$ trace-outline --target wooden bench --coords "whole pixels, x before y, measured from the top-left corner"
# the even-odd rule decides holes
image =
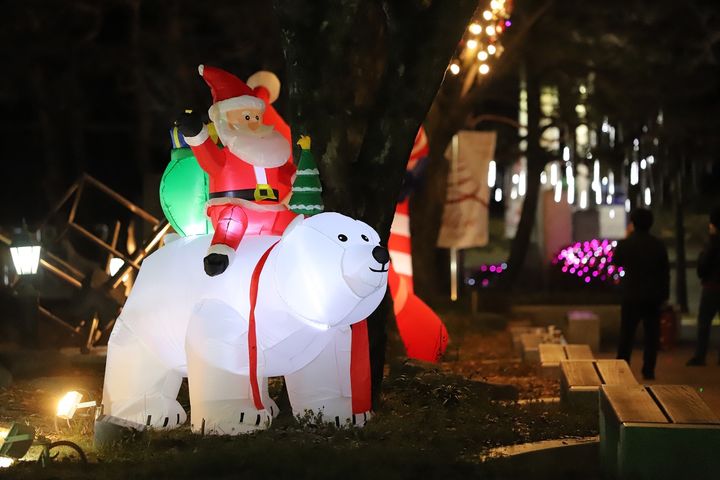
[[[625,360],[609,360],[566,360],[560,362],[561,378],[561,401],[564,405],[569,407],[596,410],[598,406],[598,391],[602,385],[637,386],[638,383]]]
[[[525,333],[520,335],[521,353],[523,361],[533,363],[540,363],[539,346],[542,344],[549,343],[562,344],[566,342],[558,330],[547,330],[542,334]]]
[[[510,326],[509,329],[512,339],[514,348],[517,353],[521,354],[522,352],[521,335],[526,334],[543,335],[547,333],[547,328],[543,327],[534,327],[527,325],[519,325],[515,326]]]
[[[599,351],[600,341],[600,324],[599,317],[593,312],[581,310],[573,310],[568,312],[567,317],[567,323],[566,338],[568,342],[579,344],[588,344],[594,353]]]
[[[620,478],[649,479],[717,478],[720,472],[720,418],[712,412],[694,389],[685,385],[663,386],[651,386],[603,385],[600,391],[600,449],[602,466],[608,475]]]
[[[538,346],[539,358],[543,375],[554,378],[559,378],[560,372],[560,363],[565,360],[593,360],[594,356],[589,346],[582,344],[553,344],[543,343]]]

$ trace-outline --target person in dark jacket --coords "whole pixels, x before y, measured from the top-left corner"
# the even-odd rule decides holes
[[[646,209],[637,209],[631,212],[627,238],[619,242],[614,252],[613,263],[622,269],[621,290],[622,294],[621,315],[621,329],[617,357],[630,362],[635,333],[638,325],[642,320],[644,332],[644,358],[642,373],[644,379],[654,379],[657,354],[659,344],[661,307],[669,296],[669,265],[667,249],[659,239],[649,233],[654,220],[652,212]]]
[[[699,256],[697,266],[697,273],[702,283],[702,287],[697,322],[697,342],[695,354],[687,363],[688,366],[701,366],[705,364],[710,335],[712,320],[720,311],[720,206],[711,212],[709,226],[709,239]]]

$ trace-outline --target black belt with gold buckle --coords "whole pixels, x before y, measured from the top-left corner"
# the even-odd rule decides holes
[[[208,195],[210,199],[227,197],[232,198],[237,198],[251,201],[262,200],[278,202],[279,193],[277,189],[268,189],[260,199],[256,198],[256,189],[244,189],[242,190],[237,190],[213,192]],[[272,195],[269,194],[271,190]]]

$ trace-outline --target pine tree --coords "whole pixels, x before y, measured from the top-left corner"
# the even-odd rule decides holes
[[[310,216],[322,212],[324,208],[322,197],[322,188],[319,176],[319,172],[310,148],[311,140],[309,136],[302,136],[298,142],[302,149],[295,180],[292,186],[292,195],[289,204],[289,209],[295,213]]]

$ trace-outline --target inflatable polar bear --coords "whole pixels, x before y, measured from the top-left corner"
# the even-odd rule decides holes
[[[284,375],[294,415],[322,411],[323,417],[338,424],[364,424],[369,412],[353,412],[351,372],[351,325],[363,320],[375,310],[385,294],[389,256],[386,249],[379,246],[379,235],[368,225],[336,213],[322,213],[306,219],[298,216],[281,236],[259,236],[243,238],[235,262],[220,276],[208,277],[200,267],[211,237],[206,235],[176,239],[145,259],[133,289],[109,339],[103,398],[103,413],[132,422],[157,428],[173,428],[186,422],[186,413],[176,399],[183,377],[188,376],[191,407],[192,431],[215,434],[239,434],[267,427],[279,410],[267,394],[267,377]],[[254,312],[255,329],[249,328],[252,296],[250,292],[253,274],[256,279],[257,294]],[[260,260],[269,249],[264,265]]]

